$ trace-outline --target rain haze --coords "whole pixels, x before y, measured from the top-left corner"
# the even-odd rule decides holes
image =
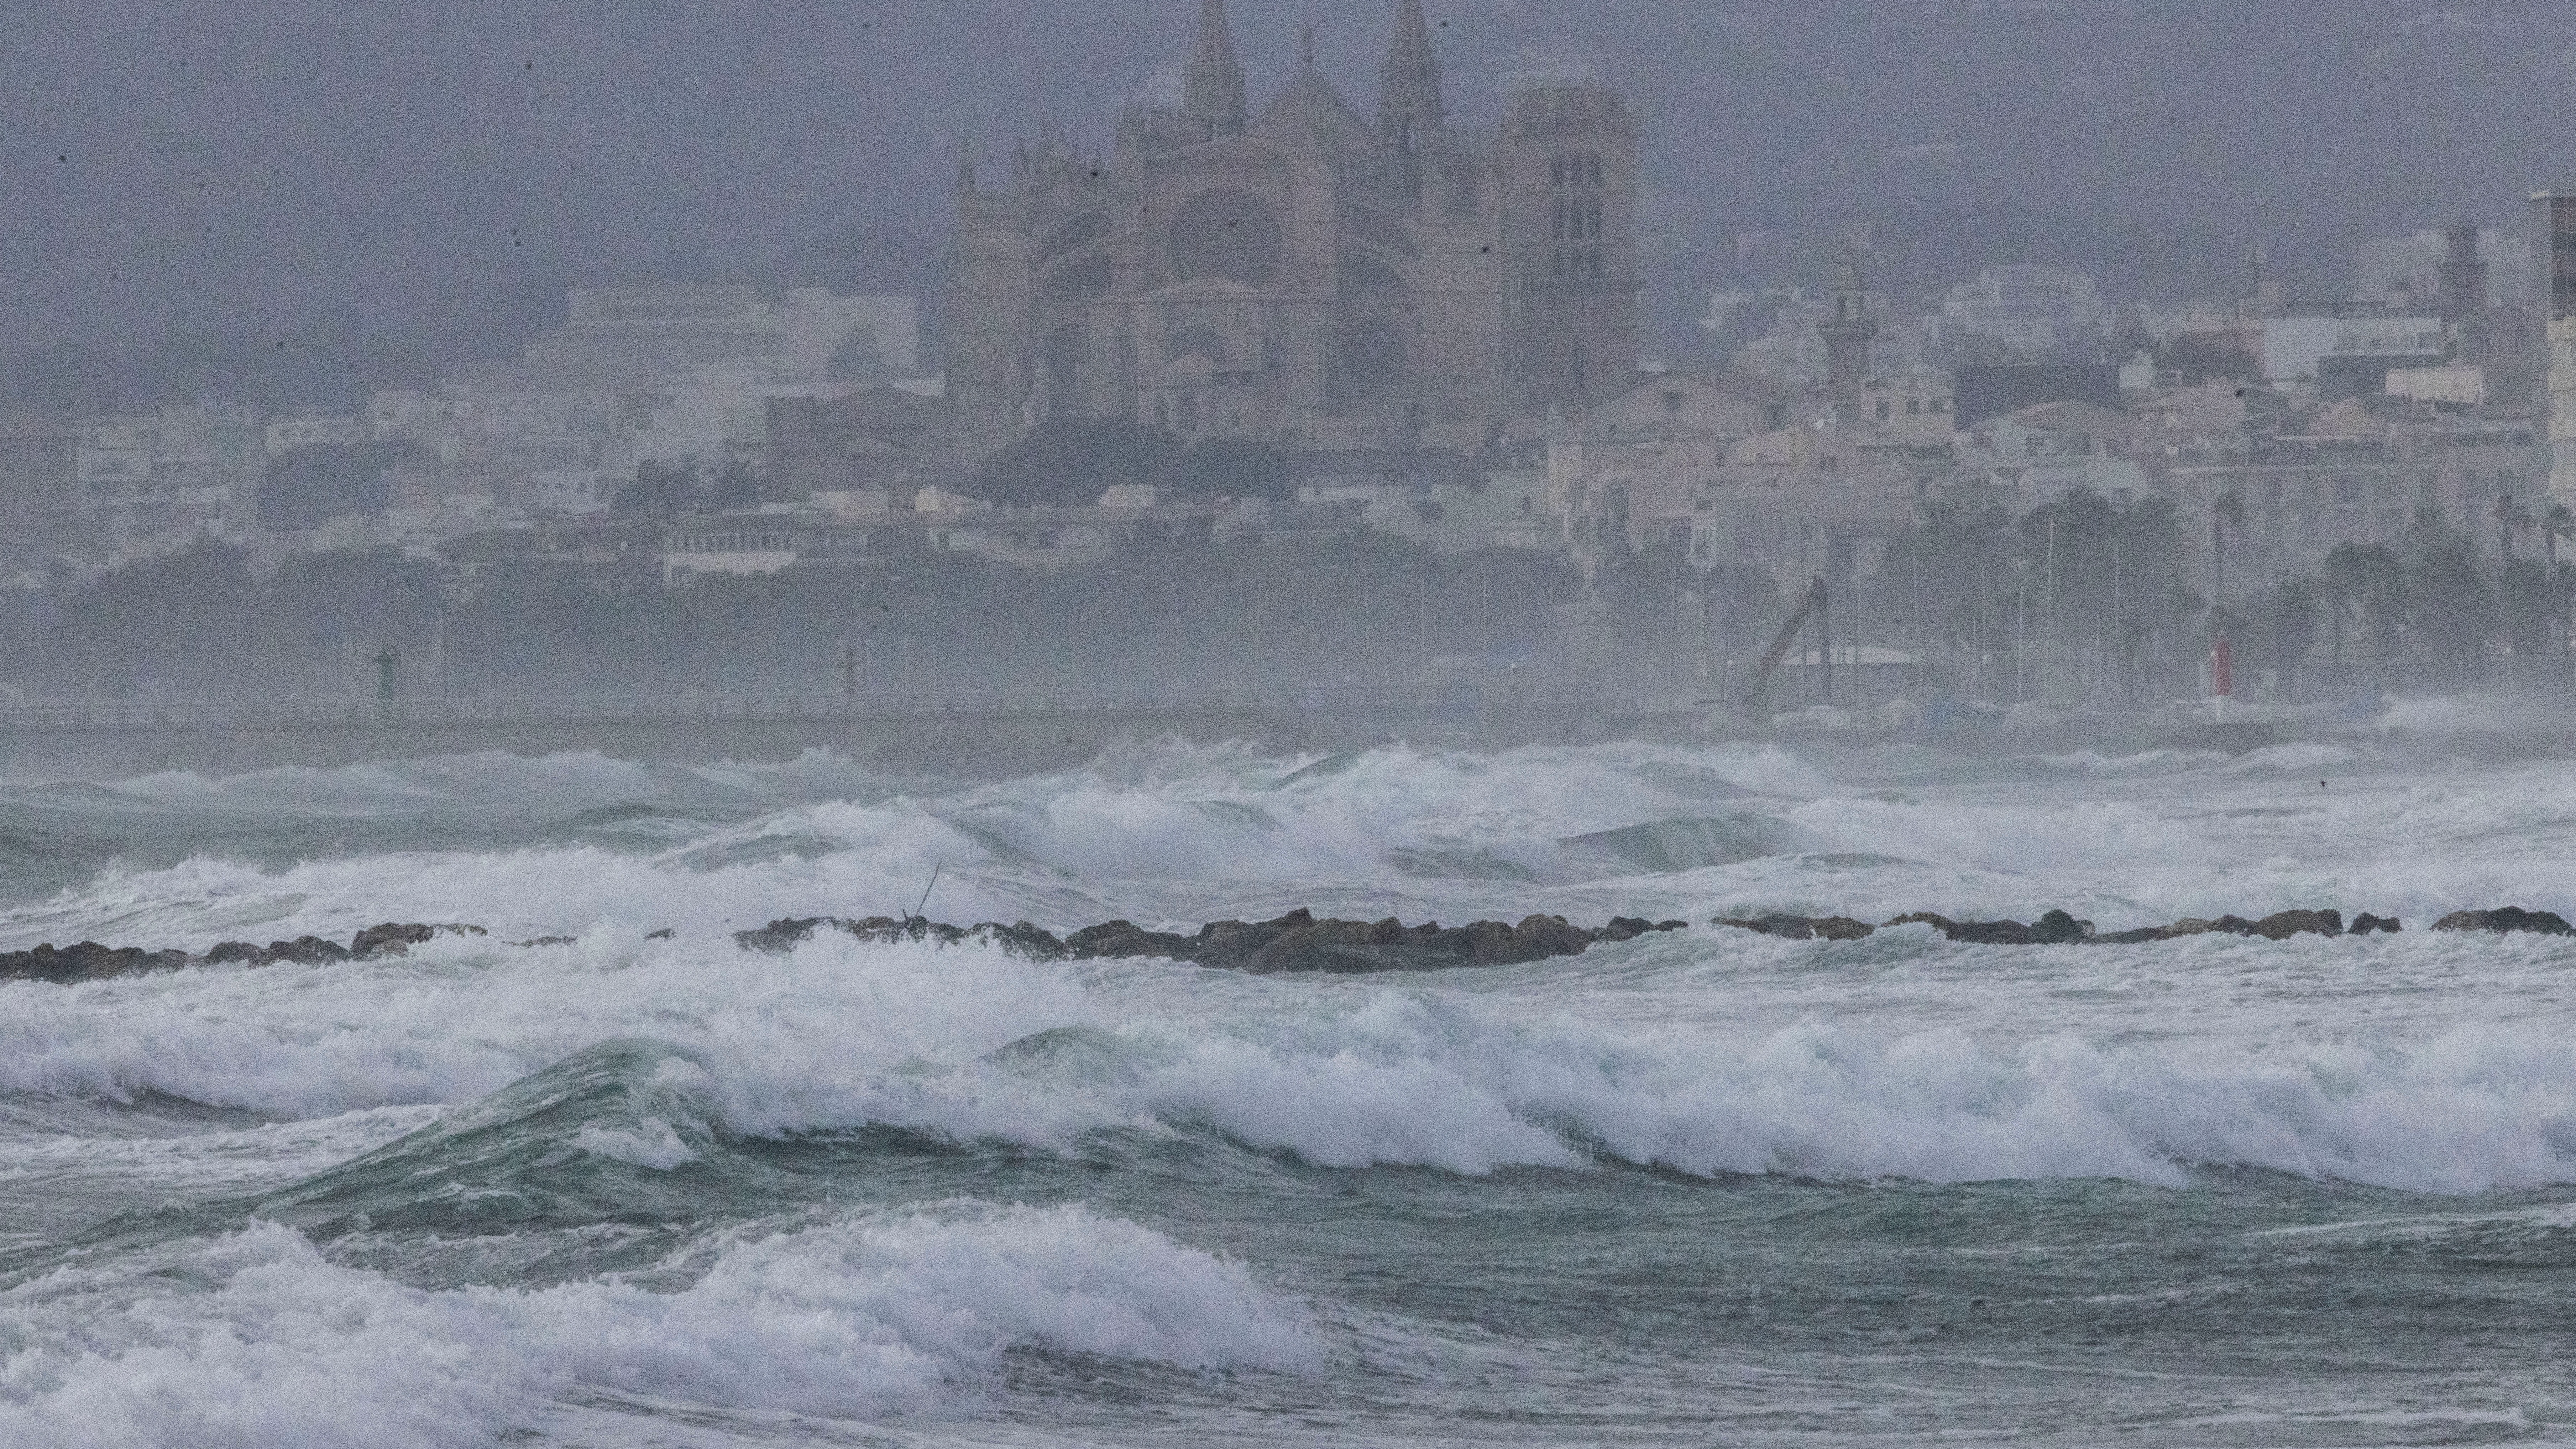
[[[199,6],[13,4],[0,111],[0,1442],[54,1445],[2102,1444],[2576,1443],[2576,885],[2576,12],[2562,5],[1983,0],[1725,5],[1517,0],[1064,0]]]

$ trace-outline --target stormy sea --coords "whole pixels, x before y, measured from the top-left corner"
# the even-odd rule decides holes
[[[1081,768],[998,783],[880,774],[835,757],[717,768],[567,754],[0,787],[0,950],[79,941],[189,950],[412,921],[482,924],[383,960],[220,965],[0,990],[0,1444],[27,1446],[1598,1444],[2374,1445],[2576,1441],[2576,940],[2426,929],[2457,907],[2576,909],[2576,761],[2426,706],[2408,727],[2244,752],[1943,750],[1846,742],[1464,750],[1402,745],[1321,757],[1167,741],[1123,745]],[[878,915],[1184,930],[1296,909],[1357,920],[1684,919],[1690,927],[1519,965],[1376,975],[1258,975],[1153,959],[1034,961],[982,942],[870,941],[828,931],[777,954],[742,950],[733,934],[783,916]],[[1710,922],[1757,911],[2028,919],[2059,907],[2101,930],[2304,907],[2397,916],[2399,933],[2024,947],[1964,944],[1916,924],[1849,941],[1779,939]]]

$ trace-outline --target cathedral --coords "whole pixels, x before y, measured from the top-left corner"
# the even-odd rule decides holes
[[[1256,114],[1222,0],[1204,0],[1178,105],[1129,105],[1108,154],[1082,151],[1047,133],[1011,156],[1007,188],[988,191],[970,157],[961,167],[948,380],[964,462],[970,467],[1048,418],[1127,418],[1195,439],[1231,437],[1305,449],[1474,442],[1499,420],[1611,396],[1630,384],[1637,364],[1636,126],[1620,94],[1593,83],[1541,79],[1511,88],[1499,126],[1476,130],[1452,118],[1420,0],[1401,0],[1373,119],[1351,105],[1315,67],[1311,29],[1297,76]]]

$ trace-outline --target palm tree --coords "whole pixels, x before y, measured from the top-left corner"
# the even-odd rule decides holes
[[[2499,530],[2500,555],[2503,562],[2509,565],[2513,560],[2513,542],[2515,535],[2533,527],[2533,517],[2508,493],[2500,493],[2493,508]]]
[[[2565,503],[2553,501],[2545,511],[2540,526],[2546,556],[2550,593],[2557,606],[2554,630],[2562,681],[2568,673],[2568,655],[2571,621],[2568,616],[2569,592],[2560,584],[2557,547],[2560,537],[2576,536],[2576,514]]]
[[[2274,588],[2257,612],[2266,653],[2271,661],[2283,696],[2294,702],[2299,698],[2299,671],[2313,645],[2318,607],[2326,591],[2319,580],[2302,575],[2285,581]]]
[[[2325,559],[2323,589],[2329,624],[2332,658],[2338,687],[2344,678],[2343,629],[2346,613],[2360,605],[2369,584],[2372,562],[2364,545],[2347,542],[2333,548]]]
[[[2386,689],[2390,671],[2402,644],[2404,623],[2409,603],[2407,570],[2396,550],[2385,544],[2353,545],[2336,549],[2345,559],[2342,570],[2354,595],[2374,659],[2377,687]]]

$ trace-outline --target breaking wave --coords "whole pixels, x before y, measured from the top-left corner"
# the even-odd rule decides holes
[[[1299,1307],[1258,1287],[1243,1268],[1139,1226],[1072,1208],[1046,1210],[961,1203],[735,1231],[661,1268],[676,1288],[601,1278],[534,1290],[475,1287],[431,1291],[330,1262],[304,1235],[271,1223],[100,1264],[65,1268],[0,1295],[0,1335],[11,1347],[0,1385],[0,1439],[23,1446],[423,1446],[479,1445],[577,1414],[672,1405],[853,1420],[930,1413],[977,1394],[1015,1348],[1176,1366],[1312,1373],[1321,1363],[1319,1340]]]
[[[728,1138],[774,1138],[878,1127],[1066,1152],[1097,1132],[1198,1135],[1331,1168],[1416,1165],[1464,1174],[1621,1161],[1693,1173],[1961,1180],[2099,1176],[2178,1184],[2196,1167],[2242,1166],[2435,1193],[2576,1181],[2576,1045],[2543,1026],[2468,1025],[2358,1040],[2277,1034],[2126,1042],[2089,1030],[2032,1028],[2016,1038],[1796,1019],[1736,1027],[1689,1004],[1763,988],[1723,936],[1651,940],[1461,983],[1468,988],[1240,977],[1160,962],[1037,966],[988,950],[819,940],[786,957],[696,953],[671,943],[606,943],[329,968],[216,969],[78,988],[8,987],[0,1027],[0,1088],[114,1098],[148,1092],[301,1120],[410,1104],[481,1104],[384,1151],[437,1154],[418,1181],[477,1193],[490,1140],[479,1121],[549,1122],[543,1149],[631,1179],[696,1169]],[[1880,954],[1960,950],[1893,935]],[[1585,993],[1615,1020],[1566,1013]],[[1784,970],[1800,948],[1767,942]]]

